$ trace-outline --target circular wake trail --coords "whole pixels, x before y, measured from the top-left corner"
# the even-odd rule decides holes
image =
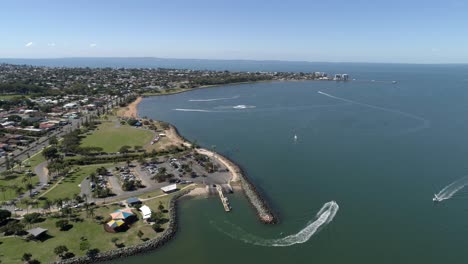
[[[467,185],[468,185],[468,176],[466,176],[462,178],[455,181],[443,188],[440,192],[435,195],[434,200],[435,201],[440,202],[451,198],[459,191]]]
[[[222,232],[235,239],[238,239],[250,244],[261,246],[274,247],[284,247],[307,242],[307,241],[323,227],[325,226],[333,220],[339,208],[338,204],[334,200],[329,202],[325,203],[316,215],[316,217],[312,220],[301,230],[298,233],[281,238],[275,239],[266,239],[255,236],[246,232],[239,227],[233,226],[233,228],[238,232],[234,233],[230,233],[225,231],[218,228],[218,230]]]
[[[420,130],[425,129],[430,127],[430,121],[422,117],[412,114],[393,109],[377,106],[359,102],[331,95],[327,93],[321,92],[323,91],[318,91],[319,94],[338,100],[346,102],[353,104],[359,105],[370,108],[386,112],[393,113],[407,117],[413,119],[414,119],[419,121],[423,123],[421,125],[410,130],[409,132],[414,132]]]
[[[229,97],[219,98],[203,99],[193,99],[187,100],[190,102],[207,102],[216,101],[227,100],[231,100],[236,99],[240,97],[238,94],[237,96]]]

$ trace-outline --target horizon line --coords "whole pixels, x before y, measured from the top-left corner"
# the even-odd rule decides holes
[[[328,63],[332,64],[336,63],[351,64],[394,64],[417,65],[468,65],[468,62],[442,62],[438,63],[432,62],[380,62],[358,61],[318,61],[296,60],[254,59],[218,59],[196,58],[177,58],[165,57],[143,56],[99,56],[95,57],[91,56],[72,56],[68,57],[42,57],[38,58],[24,57],[0,57],[0,60],[52,60],[75,59],[149,59],[172,60],[182,60],[205,61],[234,61],[257,62],[277,62],[300,63]]]

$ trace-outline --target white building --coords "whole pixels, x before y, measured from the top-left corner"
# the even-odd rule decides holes
[[[152,214],[151,210],[148,206],[144,205],[140,207],[139,210],[141,213],[144,220],[145,220],[151,217],[151,212]]]
[[[169,185],[161,188],[161,190],[165,193],[169,193],[174,191],[177,190],[177,184],[171,184],[173,185]]]

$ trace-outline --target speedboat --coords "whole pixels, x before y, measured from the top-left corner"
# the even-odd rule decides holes
[[[245,109],[248,107],[245,105],[238,105],[233,107],[235,109]]]
[[[433,201],[436,202],[440,202],[441,201],[440,197],[436,194],[434,194]]]

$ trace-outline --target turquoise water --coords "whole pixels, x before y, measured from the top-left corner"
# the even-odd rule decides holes
[[[344,83],[311,81],[297,82],[279,82],[224,86],[168,96],[145,98],[139,107],[140,115],[170,122],[177,126],[184,136],[209,148],[215,145],[217,150],[241,165],[265,195],[281,219],[280,224],[272,226],[260,224],[253,210],[241,194],[230,196],[234,210],[228,214],[224,212],[218,199],[199,199],[182,202],[180,206],[180,228],[174,240],[164,247],[149,254],[126,259],[125,262],[140,263],[160,261],[178,263],[189,261],[193,263],[266,263],[306,263],[466,263],[468,259],[464,251],[468,241],[468,191],[462,190],[451,199],[439,204],[432,203],[432,196],[446,185],[468,174],[468,72],[465,66],[395,66],[355,68],[351,75],[358,81]],[[338,203],[339,209],[334,219],[311,237],[307,242],[286,247],[257,246],[252,244],[255,240],[280,238],[296,233],[306,226],[324,204],[332,199]],[[246,105],[245,109],[234,109],[239,105]],[[297,134],[297,142],[292,138]]]

